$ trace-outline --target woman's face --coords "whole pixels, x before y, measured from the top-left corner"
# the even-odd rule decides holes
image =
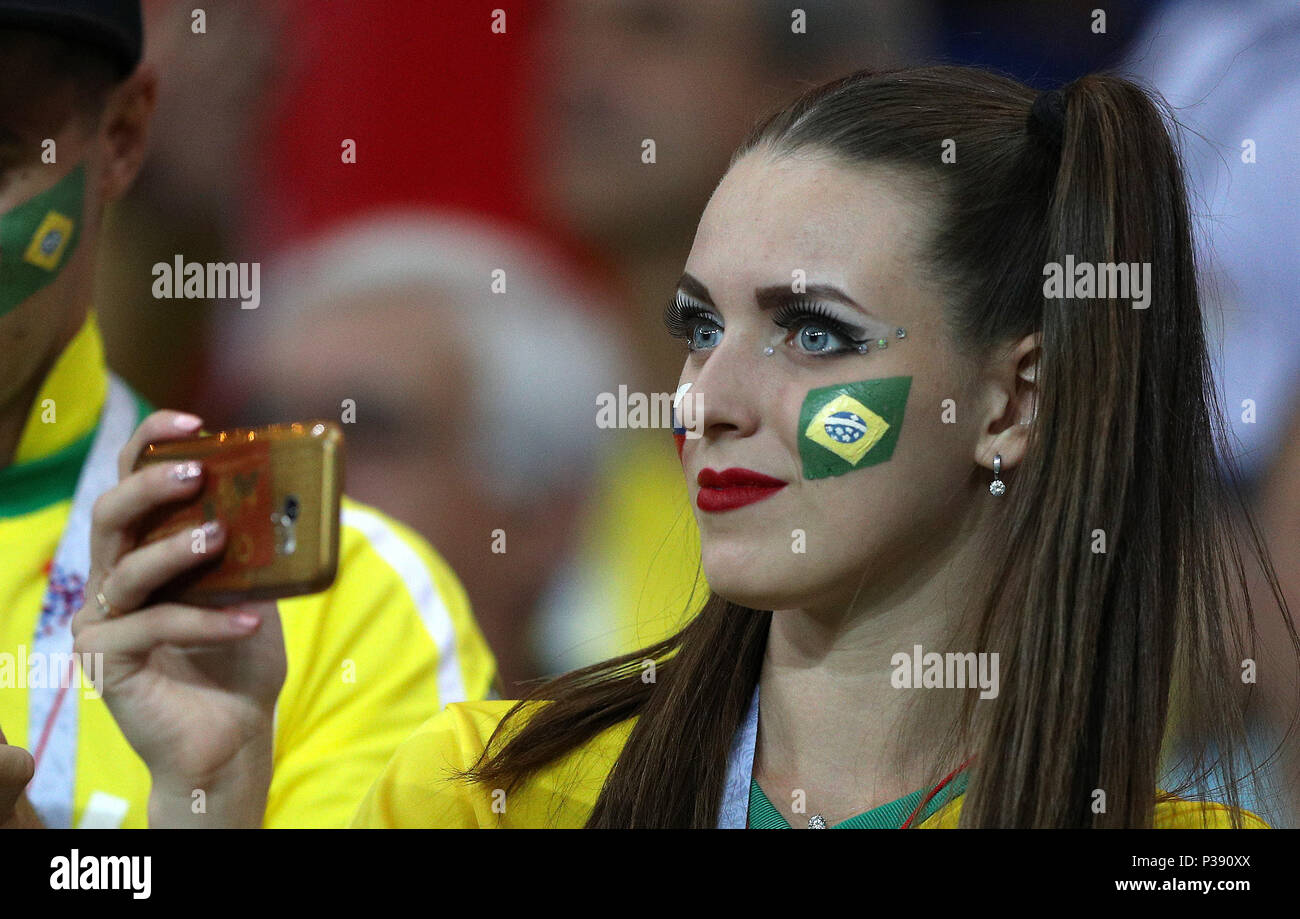
[[[926,217],[935,204],[919,186],[888,170],[864,171],[812,156],[777,159],[756,151],[739,160],[716,189],[701,219],[668,323],[691,347],[680,379],[699,414],[681,455],[701,536],[704,570],[713,591],[753,609],[841,609],[897,588],[945,553],[982,486],[973,469],[983,409],[970,364],[955,352],[941,316],[942,290],[926,277],[921,252],[931,236]],[[767,484],[740,469],[776,480]]]

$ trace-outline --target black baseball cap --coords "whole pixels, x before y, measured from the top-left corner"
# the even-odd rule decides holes
[[[19,28],[60,35],[69,39],[98,46],[116,59],[121,77],[133,71],[141,59],[143,40],[141,0],[0,0],[0,28]]]

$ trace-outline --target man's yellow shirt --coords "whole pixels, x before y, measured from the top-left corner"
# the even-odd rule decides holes
[[[537,773],[510,795],[450,776],[449,772],[471,768],[499,722],[515,703],[511,701],[492,700],[450,705],[402,744],[362,803],[351,825],[360,828],[582,828],[591,814],[602,787],[635,723],[635,717],[617,724]],[[1222,805],[1177,799],[1156,803],[1153,827],[1160,829],[1230,828],[1230,809]],[[918,826],[923,829],[957,828],[963,799],[959,795]],[[1245,810],[1241,814],[1243,828],[1267,828],[1267,824]]]
[[[471,614],[464,589],[446,563],[415,532],[372,509],[344,499],[338,579],[324,592],[278,602],[289,666],[275,714],[273,775],[265,819],[267,827],[345,827],[366,791],[402,741],[448,703],[485,699],[492,690],[496,664]],[[0,723],[9,743],[32,749],[28,684],[14,666],[30,653],[52,558],[68,520],[73,490],[106,397],[108,377],[98,328],[92,315],[52,368],[34,404],[12,465],[0,471]],[[78,705],[73,825],[145,826],[150,777],[146,766],[127,743],[103,701],[87,691],[70,689],[65,699]]]

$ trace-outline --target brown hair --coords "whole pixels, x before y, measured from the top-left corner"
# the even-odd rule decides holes
[[[932,67],[884,73],[859,72],[814,89],[758,124],[734,155],[827,152],[846,164],[898,167],[936,190],[931,269],[949,294],[945,313],[960,350],[976,359],[1029,334],[1041,333],[1038,410],[1025,459],[1014,472],[1001,527],[966,621],[975,647],[1000,651],[1004,678],[998,699],[980,703],[968,692],[944,750],[935,751],[936,776],[974,752],[975,762],[962,811],[962,825],[1010,827],[1144,827],[1152,824],[1163,739],[1178,724],[1200,737],[1189,780],[1172,791],[1207,788],[1212,771],[1235,810],[1242,765],[1252,762],[1245,741],[1243,659],[1254,657],[1254,622],[1232,502],[1241,498],[1227,450],[1207,357],[1186,198],[1178,156],[1162,111],[1146,92],[1120,77],[1091,74],[1063,87],[1057,108],[1034,106],[1036,92],[1010,79],[971,68]],[[713,827],[717,820],[729,748],[758,681],[771,615],[712,596],[690,624],[660,644],[550,680],[528,695],[546,700],[517,731],[504,732],[524,703],[511,709],[467,778],[509,789],[617,722],[639,716],[587,823],[593,827]],[[1070,256],[1091,263],[1150,263],[1150,307],[1136,310],[1128,301],[1045,299],[1043,266]],[[1300,646],[1257,529],[1246,513],[1246,532],[1284,616],[1294,650]],[[940,158],[944,139],[958,143],[955,163]],[[1106,531],[1107,552],[1090,551],[1097,529]],[[640,679],[647,658],[658,665],[654,682]],[[1096,789],[1106,791],[1105,810],[1093,812]]]

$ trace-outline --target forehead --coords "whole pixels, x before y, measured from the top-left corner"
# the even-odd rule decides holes
[[[757,286],[792,282],[795,269],[805,270],[808,281],[833,283],[873,300],[918,280],[920,246],[924,245],[931,201],[919,182],[886,166],[847,166],[827,155],[808,153],[778,157],[757,150],[740,159],[718,185],[701,218],[686,270],[700,279],[716,294],[739,296]]]

